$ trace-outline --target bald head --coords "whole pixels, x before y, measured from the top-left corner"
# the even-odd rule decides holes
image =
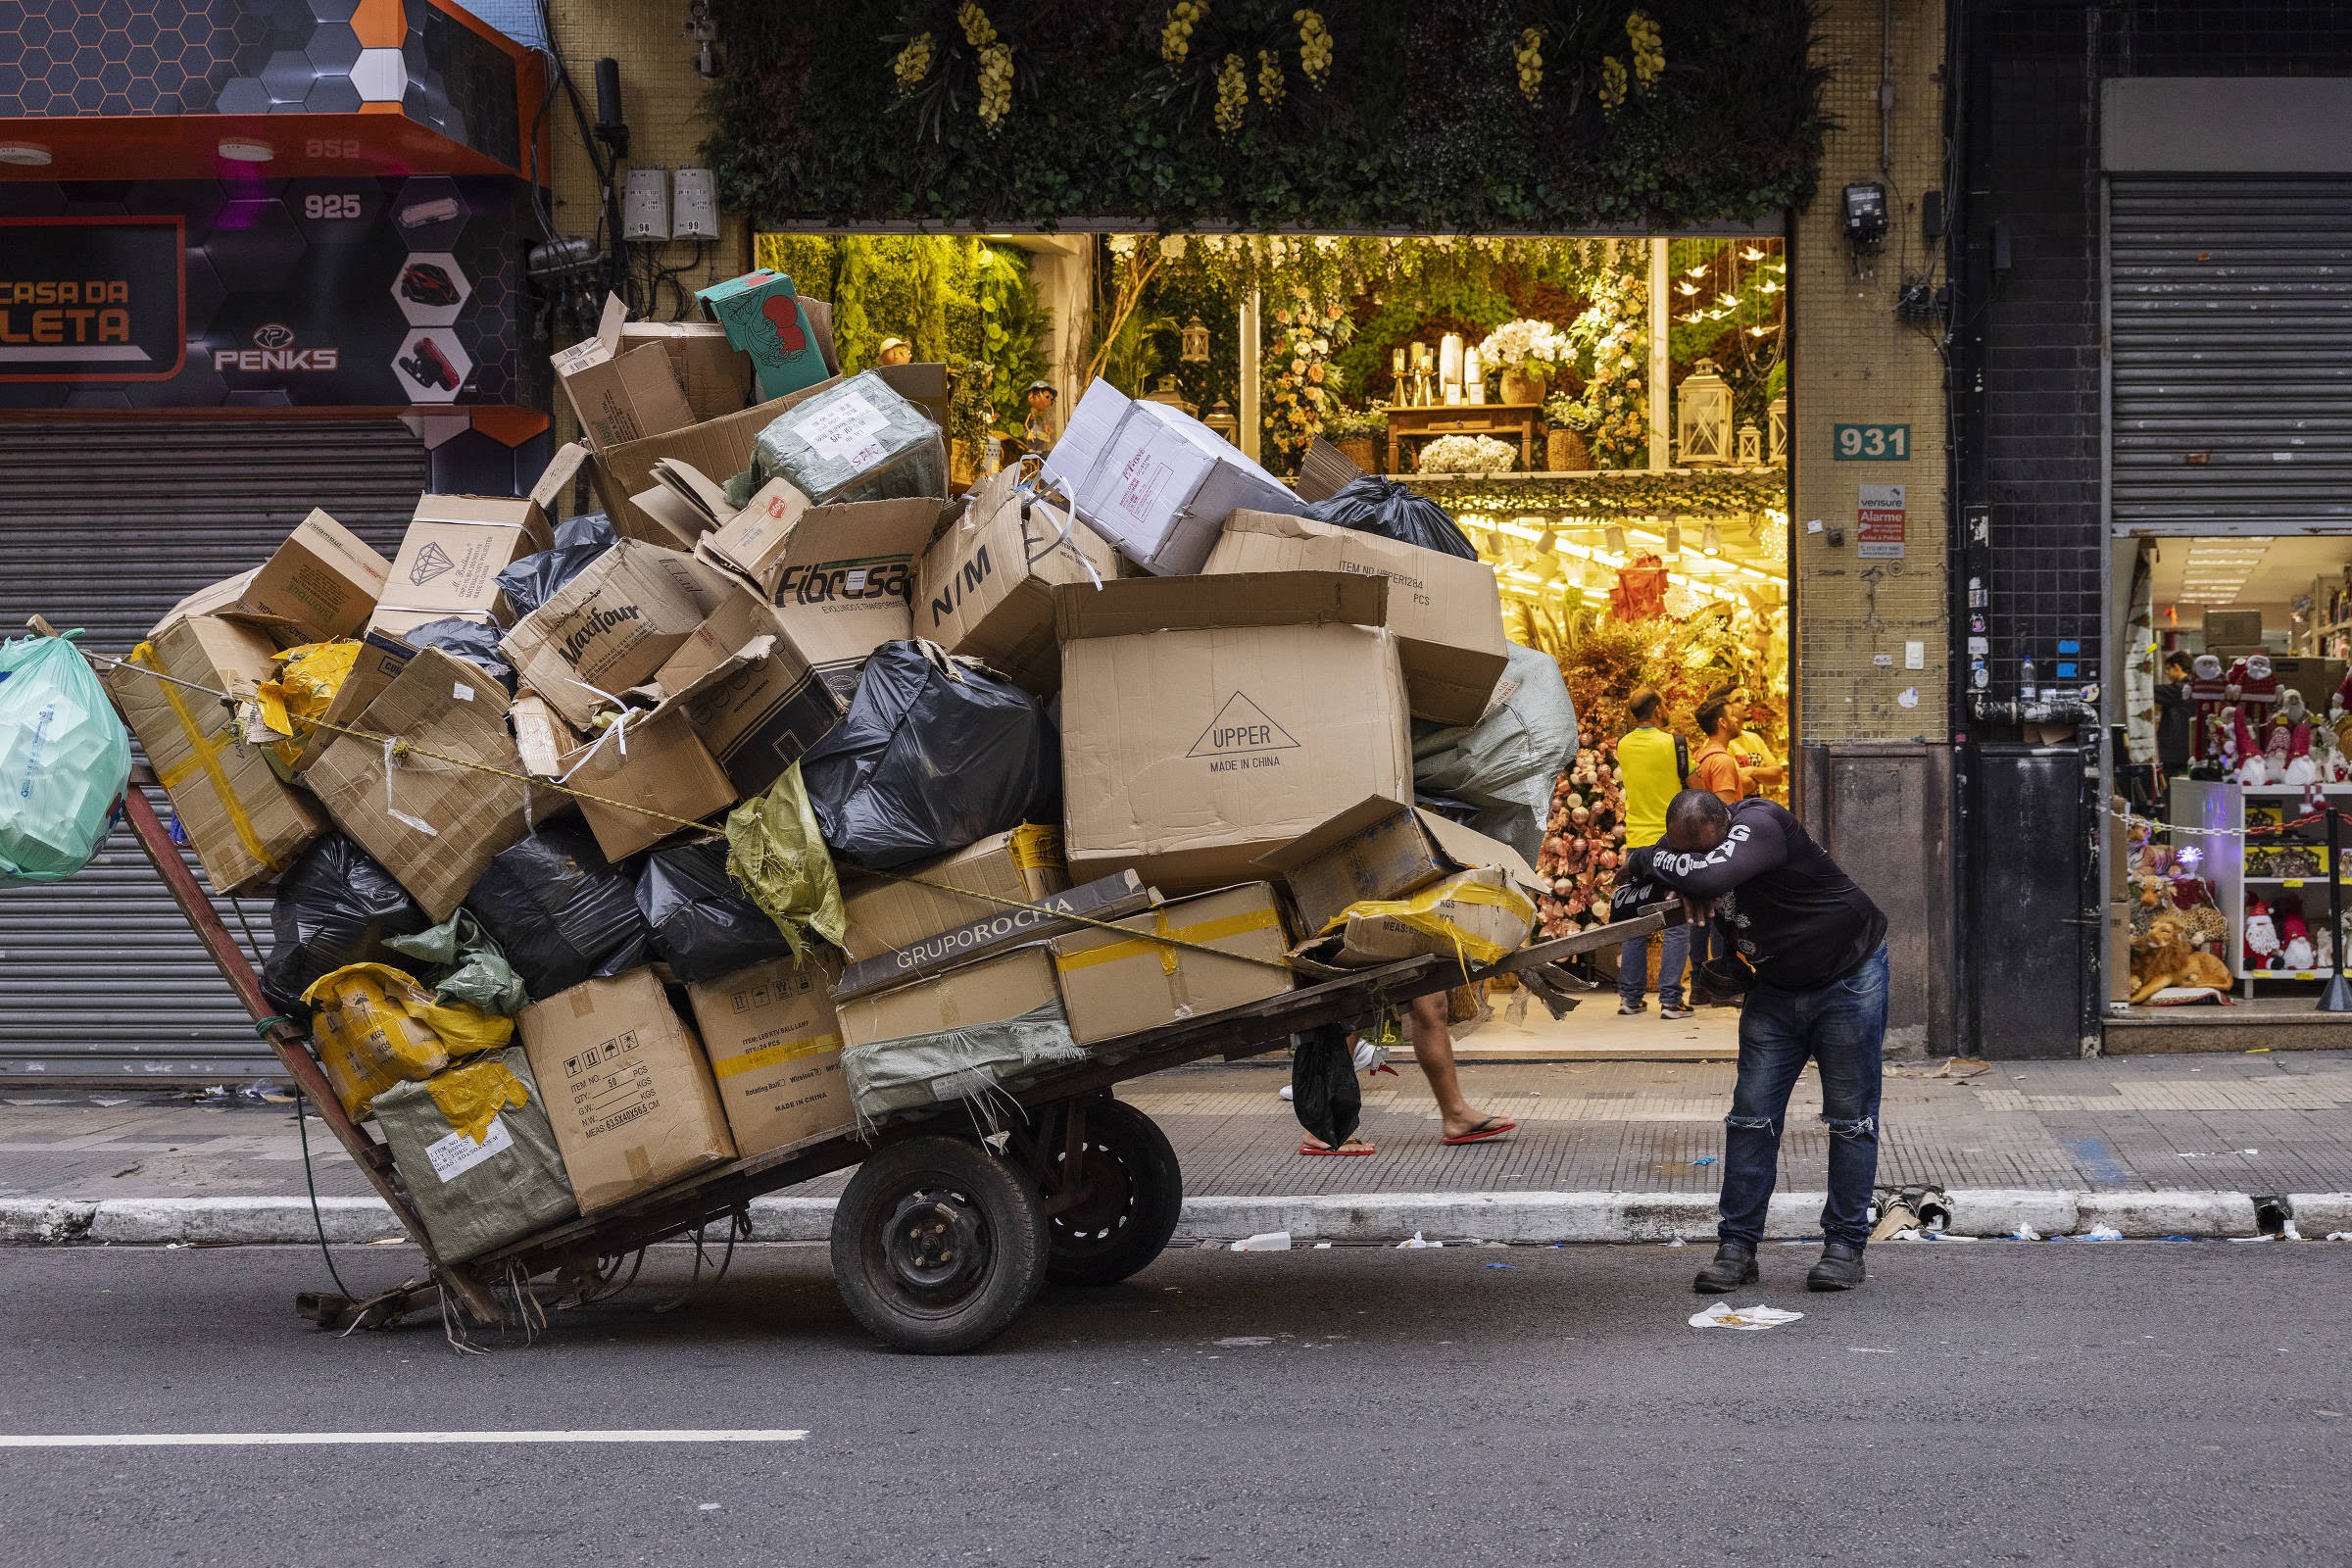
[[[1702,853],[1713,850],[1724,841],[1730,826],[1730,810],[1719,796],[1711,790],[1693,788],[1681,791],[1671,802],[1667,810],[1665,838],[1667,845],[1677,853]]]

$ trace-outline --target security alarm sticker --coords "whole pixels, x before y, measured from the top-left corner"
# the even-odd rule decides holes
[[[1857,526],[1858,541],[1857,556],[1864,559],[1901,559],[1905,553],[1906,514],[1906,486],[1902,484],[1866,484],[1858,485]]]

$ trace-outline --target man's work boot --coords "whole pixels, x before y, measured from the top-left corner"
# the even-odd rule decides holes
[[[1696,1294],[1723,1295],[1758,1280],[1755,1248],[1743,1242],[1724,1241],[1719,1244],[1715,1256],[1695,1277],[1692,1288]]]
[[[1818,1292],[1845,1291],[1860,1285],[1866,1278],[1862,1247],[1849,1241],[1830,1240],[1825,1245],[1821,1258],[1809,1271],[1806,1280],[1808,1290]]]

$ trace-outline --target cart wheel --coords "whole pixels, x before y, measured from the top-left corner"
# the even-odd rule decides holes
[[[1176,1153],[1162,1132],[1149,1116],[1122,1102],[1107,1099],[1091,1102],[1086,1108],[1082,1173],[1063,1173],[1058,1179],[1066,1182],[1081,1174],[1091,1189],[1079,1204],[1051,1217],[1052,1245],[1045,1275],[1056,1284],[1102,1287],[1122,1281],[1146,1266],[1164,1250],[1177,1225],[1183,1199],[1183,1179]]]
[[[893,1348],[921,1353],[956,1353],[977,1348],[1001,1334],[1034,1299],[1043,1285],[1048,1234],[1040,1199],[1024,1175],[975,1143],[943,1136],[924,1136],[888,1146],[859,1166],[839,1201],[831,1229],[831,1256],[838,1287],[851,1312],[869,1332]]]

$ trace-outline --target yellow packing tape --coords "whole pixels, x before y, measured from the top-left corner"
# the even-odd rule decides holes
[[[1008,847],[1015,866],[1022,870],[1058,869],[1064,864],[1060,830],[1054,826],[1039,824],[1024,824],[1012,830]]]
[[[155,681],[191,750],[190,757],[167,769],[158,769],[157,780],[169,797],[200,768],[207,775],[218,801],[251,858],[273,871],[285,868],[267,850],[218,760],[220,752],[235,745],[234,721],[224,709],[220,726],[209,734],[199,726],[179,688],[168,679]],[[152,642],[139,643],[125,662],[160,674],[166,673],[157,659]]]
[[[478,1145],[486,1140],[491,1124],[503,1109],[527,1105],[529,1097],[520,1080],[501,1061],[483,1060],[449,1069],[426,1080],[424,1086],[449,1125]]]
[[[1155,935],[1183,942],[1205,944],[1258,930],[1279,929],[1279,916],[1269,907],[1181,927],[1168,927],[1162,912],[1155,921]],[[1163,971],[1173,973],[1180,957],[1179,950],[1168,948],[1148,938],[1137,937],[1056,958],[1058,967],[1064,972],[1154,954],[1161,955]]]
[[[755,1049],[738,1055],[712,1061],[714,1078],[724,1079],[795,1059],[841,1049],[844,1041],[839,1033],[832,1033]]]

